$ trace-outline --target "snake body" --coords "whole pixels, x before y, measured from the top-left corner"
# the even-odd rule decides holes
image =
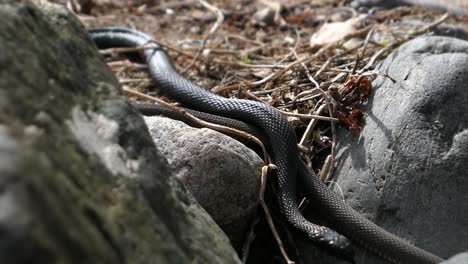
[[[299,157],[295,132],[286,119],[281,113],[273,108],[258,102],[238,99],[229,99],[216,95],[209,91],[194,84],[177,73],[168,55],[147,35],[141,32],[124,28],[102,28],[89,30],[89,34],[100,49],[118,47],[145,47],[144,54],[151,77],[157,88],[165,95],[191,109],[205,113],[202,119],[219,123],[225,122],[242,130],[247,130],[249,126],[261,132],[266,144],[271,160],[278,168],[274,173],[277,180],[279,206],[288,223],[305,234],[314,241],[339,250],[350,250],[350,243],[348,238],[365,248],[387,260],[394,263],[437,263],[443,261],[439,257],[420,249],[382,229],[355,211],[324,185],[313,172],[308,169]],[[296,179],[306,189],[308,197],[316,208],[326,217],[330,224],[337,232],[332,229],[311,223],[299,212],[296,197]]]

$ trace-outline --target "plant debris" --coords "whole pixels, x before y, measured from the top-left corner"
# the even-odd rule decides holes
[[[222,96],[260,101],[274,107],[287,115],[300,140],[299,145],[304,158],[309,165],[314,164],[314,168],[325,182],[331,182],[335,159],[336,131],[335,124],[345,127],[358,136],[366,124],[361,123],[366,114],[362,107],[372,95],[372,79],[379,75],[391,77],[374,69],[377,63],[403,43],[419,35],[428,34],[442,22],[467,24],[467,17],[454,17],[416,7],[404,7],[361,14],[349,7],[345,1],[332,0],[322,1],[251,1],[247,0],[235,1],[148,1],[63,0],[88,28],[107,26],[122,26],[139,29],[150,35],[170,53],[178,70],[194,82]],[[115,73],[118,79],[128,89],[153,96],[157,96],[144,65],[129,61],[118,48],[105,51],[109,65]],[[404,21],[423,21],[423,26],[408,27]],[[291,261],[281,245],[283,260]],[[130,100],[143,100],[131,92]],[[331,26],[340,28],[339,32],[332,32]],[[282,238],[289,237],[287,232]]]

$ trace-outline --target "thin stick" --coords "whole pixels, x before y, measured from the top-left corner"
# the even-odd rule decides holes
[[[271,214],[266,203],[264,199],[264,197],[266,186],[268,171],[270,169],[277,169],[276,165],[270,164],[262,167],[261,181],[260,196],[260,201],[261,205],[264,210],[266,217],[266,219],[269,225],[275,239],[286,263],[290,264],[294,264],[296,262],[291,261],[287,254],[282,241],[277,231],[273,222]]]
[[[200,48],[197,52],[195,56],[188,66],[183,70],[182,69],[181,74],[183,74],[189,70],[195,63],[198,59],[205,48],[206,44],[206,43],[211,36],[214,35],[224,20],[224,16],[221,10],[215,6],[210,4],[207,2],[203,0],[199,0],[200,3],[206,8],[212,12],[216,14],[217,18],[215,23],[213,25],[208,34],[206,34],[202,41],[201,47]]]
[[[433,29],[434,28],[442,23],[449,17],[448,13],[443,14],[440,18],[429,24],[419,29],[412,32],[407,36],[388,45],[380,50],[375,54],[374,54],[370,60],[366,65],[360,72],[362,72],[374,66],[375,65],[375,61],[383,54],[389,51],[395,47],[416,37],[423,34],[429,30]]]
[[[141,93],[130,89],[126,87],[122,87],[125,93],[135,96],[155,102],[183,116],[200,125],[204,127],[210,128],[214,130],[220,131],[236,135],[251,141],[259,145],[262,149],[262,150],[264,156],[264,160],[267,164],[271,162],[270,161],[267,151],[263,143],[259,139],[252,135],[240,130],[208,122],[198,118],[187,112],[181,108],[173,105],[162,100],[158,98]]]
[[[302,114],[289,112],[278,110],[282,113],[288,116],[292,116],[307,119],[313,119],[326,121],[335,122],[339,122],[339,119],[332,117],[323,116],[311,114]]]
[[[314,84],[316,88],[322,95],[324,99],[329,112],[330,118],[330,119],[335,117],[333,117],[333,112],[332,110],[330,97],[328,95],[320,86],[315,79],[311,76],[310,72],[307,68],[304,63],[300,63],[305,70],[306,74],[310,81]],[[329,171],[330,175],[333,171],[334,164],[335,158],[336,136],[336,130],[334,122],[330,122],[332,130],[332,142],[330,158],[330,163],[331,163]],[[328,172],[327,175],[329,175]]]
[[[150,83],[153,81],[149,78],[139,78],[123,79],[123,78],[119,80],[119,83],[123,84],[134,83]]]
[[[331,154],[327,156],[321,170],[320,171],[319,178],[323,181],[321,182],[325,182],[329,180],[328,178],[329,178],[330,173],[334,160],[332,155]]]
[[[273,73],[261,80],[254,82],[246,84],[251,87],[255,87],[265,83],[269,81],[272,81],[279,77],[285,73],[290,69],[295,66],[303,63],[307,63],[324,54],[328,50],[341,45],[348,40],[354,37],[361,36],[359,35],[366,34],[371,29],[370,25],[369,27],[364,28],[346,36],[342,39],[326,45],[317,51],[314,55],[307,57],[302,58],[290,63],[284,68],[275,73]]]
[[[375,31],[375,27],[373,27],[368,33],[364,42],[363,49],[361,53],[358,52],[356,56],[356,58],[353,69],[352,70],[352,74],[354,74],[355,73],[360,62],[364,57],[365,56],[365,52],[367,48],[369,41],[372,36],[374,31]]]
[[[123,47],[115,48],[103,49],[99,50],[100,54],[107,55],[122,53],[139,52],[144,51],[150,49],[155,49],[155,47],[141,46],[137,47]]]
[[[318,122],[316,121],[319,119],[313,119],[308,125],[304,134],[301,139],[299,143],[299,145],[304,146],[307,140],[310,136],[315,126]],[[319,115],[322,113],[325,108],[325,106],[327,105],[323,104],[317,109],[316,113]]]

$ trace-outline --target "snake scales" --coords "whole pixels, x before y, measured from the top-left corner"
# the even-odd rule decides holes
[[[350,250],[350,240],[392,263],[439,263],[442,259],[411,244],[382,229],[355,211],[324,185],[314,173],[308,169],[299,157],[295,133],[283,115],[274,109],[261,103],[247,100],[235,99],[229,99],[216,95],[205,89],[194,84],[177,73],[168,55],[147,35],[141,32],[124,28],[103,28],[89,30],[89,34],[100,49],[118,47],[145,47],[144,56],[148,65],[150,74],[157,87],[162,93],[176,101],[180,102],[188,108],[201,112],[201,118],[211,120],[216,123],[223,123],[244,130],[253,127],[261,133],[272,161],[279,168],[274,172],[277,180],[279,206],[288,223],[305,234],[314,241],[339,250]],[[314,224],[305,219],[299,211],[296,199],[296,180],[305,188],[308,198],[327,220],[333,229]],[[147,107],[146,111],[152,112],[151,107]]]

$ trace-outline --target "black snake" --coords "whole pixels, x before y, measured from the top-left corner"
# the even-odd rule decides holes
[[[439,257],[420,249],[384,230],[365,218],[350,207],[323,184],[315,174],[306,167],[299,157],[295,132],[283,115],[273,108],[258,102],[238,99],[229,99],[216,95],[209,91],[194,84],[177,73],[168,55],[147,35],[141,32],[124,28],[103,28],[90,30],[89,34],[100,49],[117,47],[144,47],[144,57],[148,65],[150,74],[158,89],[167,96],[191,109],[205,113],[201,118],[207,119],[219,117],[225,117],[217,120],[221,123],[226,122],[235,126],[241,125],[240,129],[247,129],[251,126],[259,130],[266,142],[267,148],[273,163],[279,168],[275,171],[278,188],[278,199],[281,210],[288,222],[297,229],[303,231],[313,241],[341,250],[349,250],[350,244],[348,238],[370,251],[393,263],[437,263],[443,261]],[[305,219],[299,211],[296,196],[296,179],[304,187],[311,202],[329,222],[332,229],[314,224]]]

